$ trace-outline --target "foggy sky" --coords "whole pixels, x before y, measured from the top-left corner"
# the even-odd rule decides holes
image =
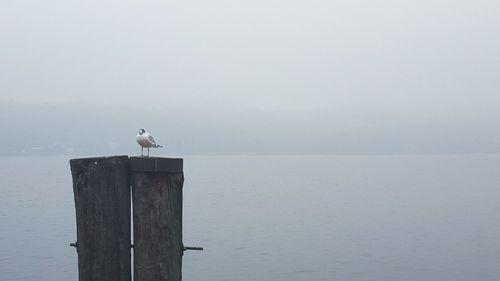
[[[66,1],[3,1],[0,5],[0,98],[2,119],[0,130],[14,130],[25,138],[48,144],[55,141],[43,130],[33,133],[33,127],[54,112],[57,126],[71,127],[69,120],[80,120],[80,132],[68,133],[63,142],[69,142],[93,131],[117,133],[106,137],[119,143],[127,128],[135,134],[137,127],[154,127],[161,136],[178,144],[179,153],[194,151],[206,153],[345,153],[500,152],[500,5],[498,1],[376,1]],[[91,111],[102,118],[84,118]],[[168,133],[172,128],[178,128],[175,138]],[[27,148],[36,144],[26,143]]]

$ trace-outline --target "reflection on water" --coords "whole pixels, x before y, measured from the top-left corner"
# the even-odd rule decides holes
[[[342,280],[346,281],[387,280],[497,280],[500,275],[500,188],[500,155],[469,155],[465,156],[193,156],[185,158],[184,244],[192,246],[204,246],[205,252],[189,251],[184,256],[183,280],[230,281],[247,280]],[[77,281],[77,257],[74,249],[67,245],[76,238],[74,206],[68,159],[61,157],[2,157],[0,163],[0,280],[34,280]]]

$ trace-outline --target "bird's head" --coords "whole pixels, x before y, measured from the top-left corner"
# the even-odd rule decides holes
[[[145,130],[141,128],[140,130],[139,128],[139,135],[141,135],[145,133],[146,131]]]

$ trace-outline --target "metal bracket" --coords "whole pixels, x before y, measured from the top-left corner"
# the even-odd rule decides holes
[[[202,251],[205,249],[202,247],[195,247],[187,246],[183,246],[183,251],[192,250]],[[68,245],[75,248],[78,248],[78,242],[73,242]],[[135,247],[133,246],[135,245],[131,244],[131,248]]]
[[[190,250],[194,250],[203,251],[203,247],[195,247],[183,246],[183,251]]]

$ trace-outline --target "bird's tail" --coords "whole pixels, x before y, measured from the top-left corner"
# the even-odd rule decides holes
[[[164,146],[162,145],[156,145],[156,148],[160,148]]]

